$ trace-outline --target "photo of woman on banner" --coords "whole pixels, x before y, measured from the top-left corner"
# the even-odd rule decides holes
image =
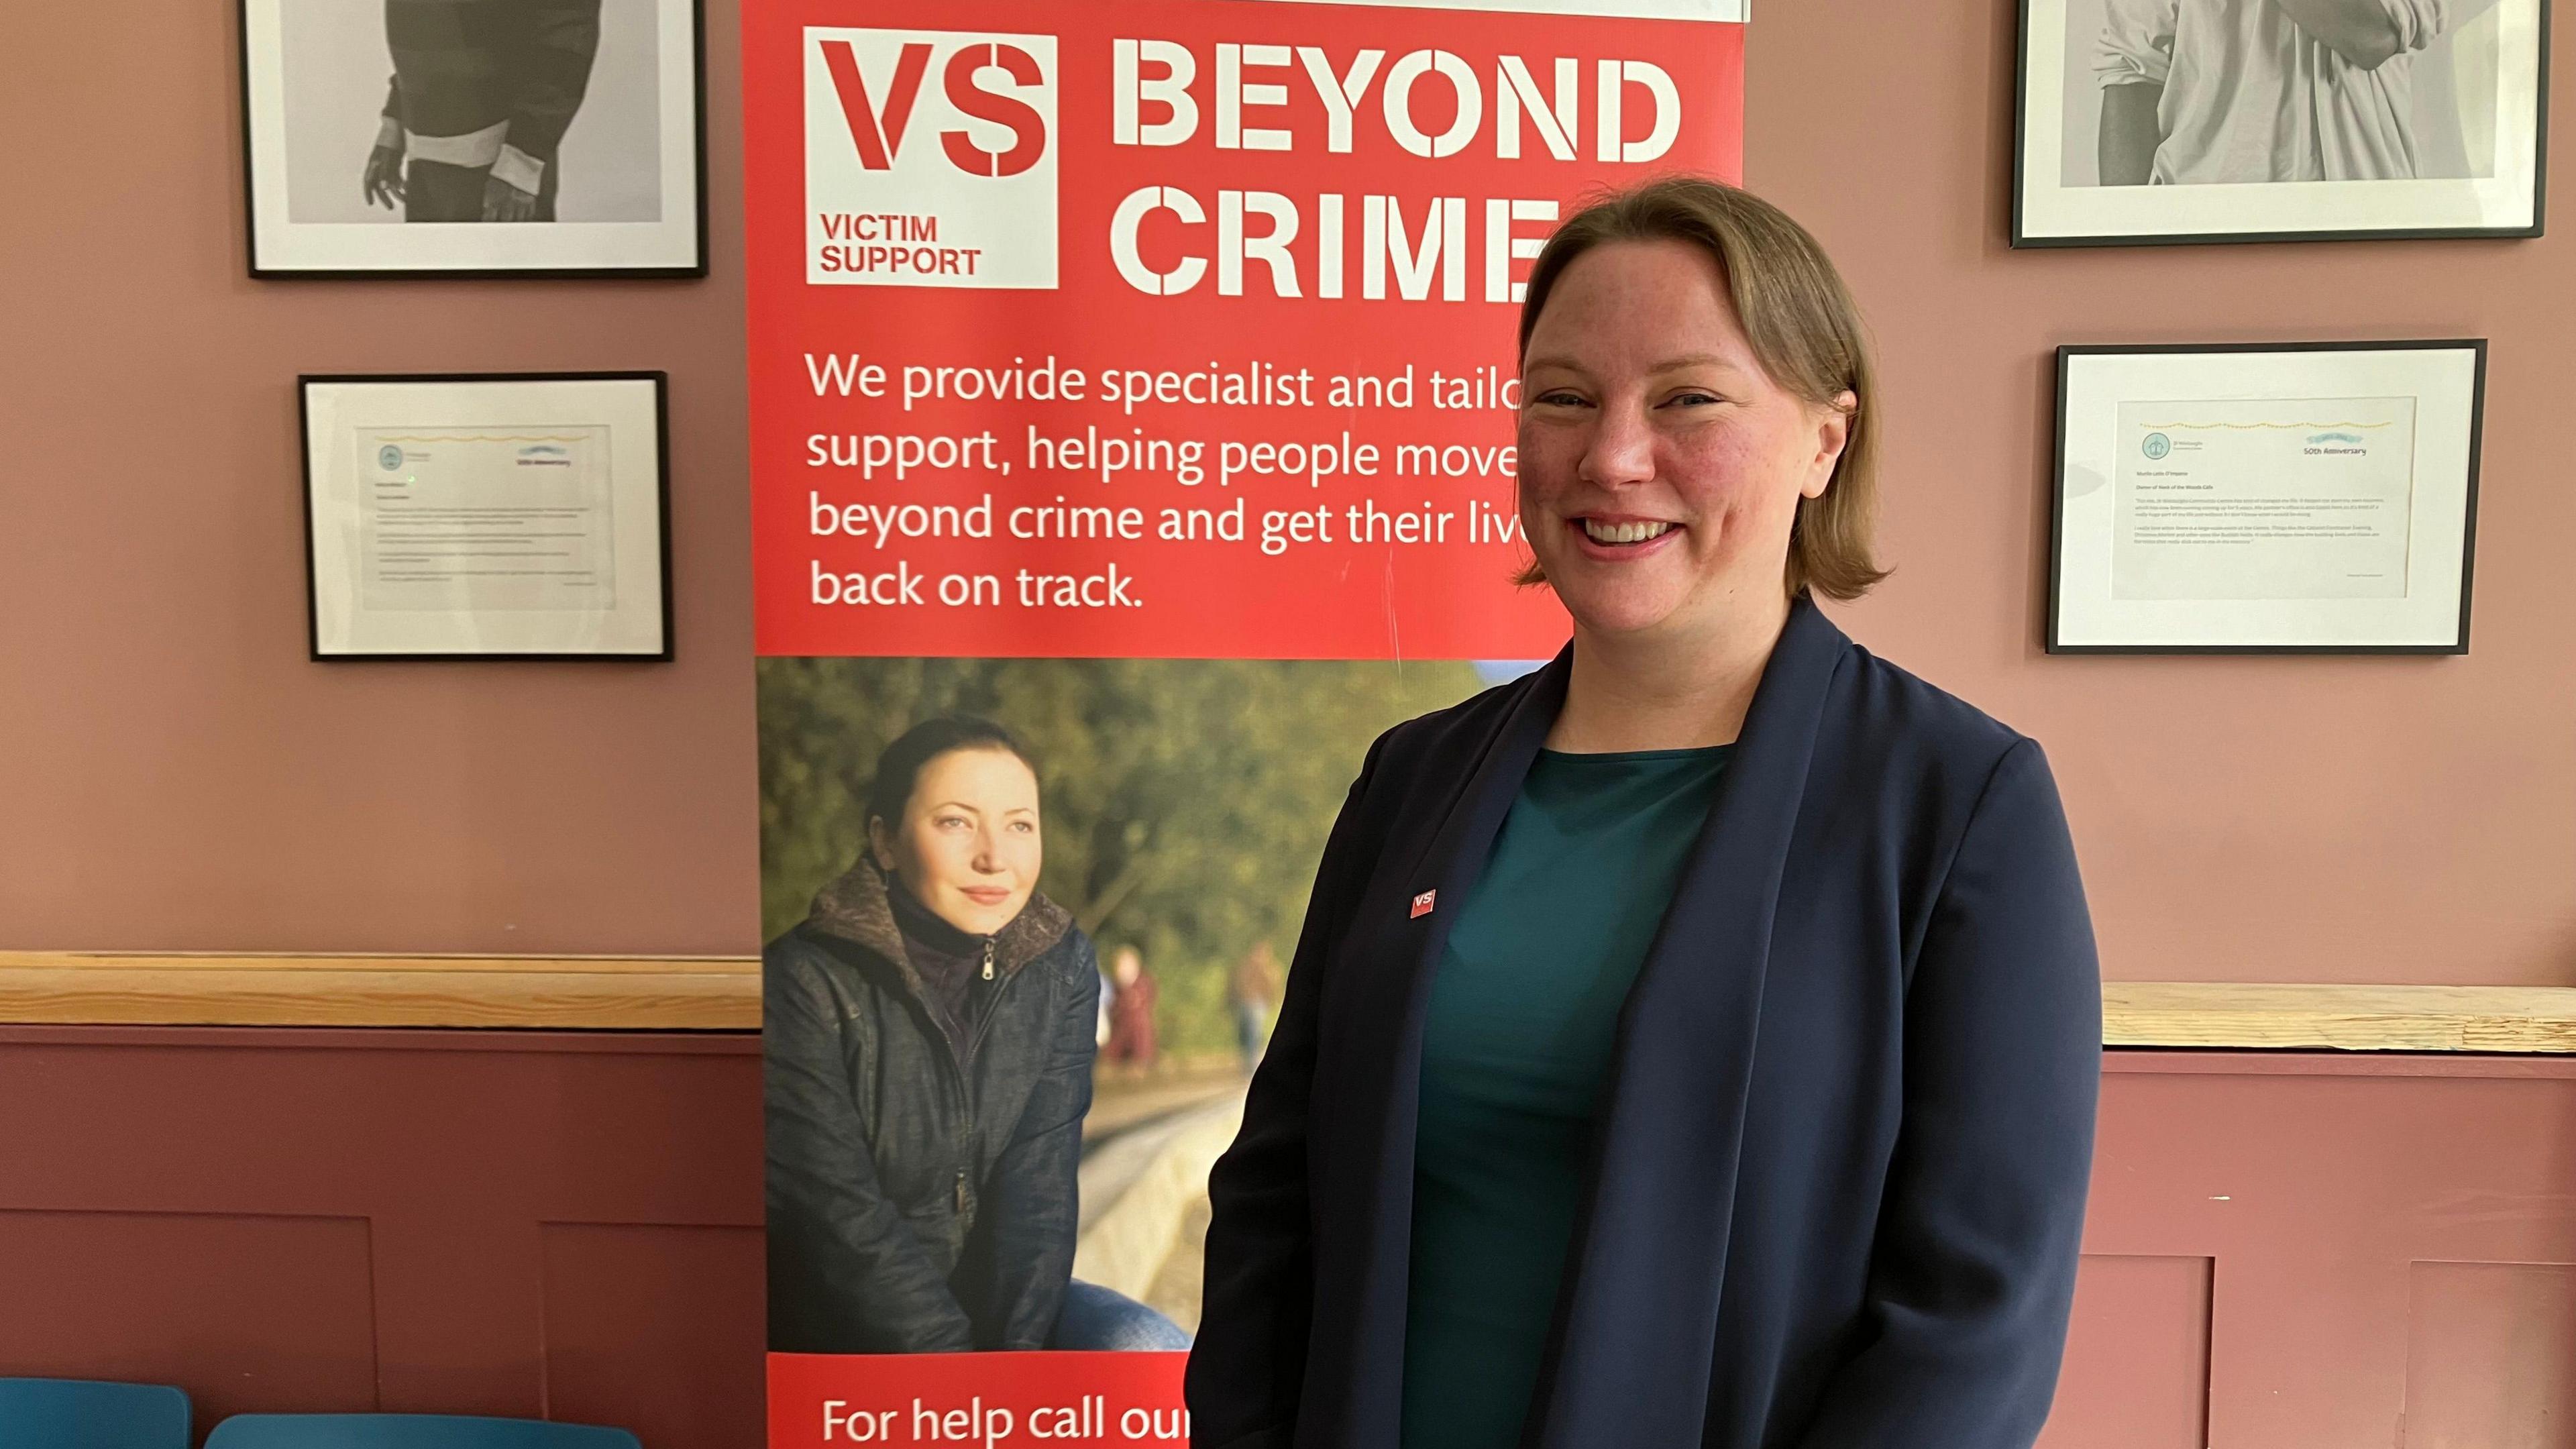
[[[1073,1280],[1082,1125],[1092,1099],[1100,978],[1094,945],[1066,910],[1035,890],[1043,862],[1039,780],[1026,750],[999,724],[947,715],[908,729],[883,750],[866,795],[868,849],[815,897],[810,916],[764,950],[765,1096],[770,1342],[773,1352],[856,1353],[1029,1350],[1167,1350],[1187,1347],[1188,1336],[1160,1314],[1111,1290]]]

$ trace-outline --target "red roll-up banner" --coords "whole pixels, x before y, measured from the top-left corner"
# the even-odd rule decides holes
[[[745,66],[758,643],[761,654],[1221,658],[1519,657],[1552,651],[1565,626],[1551,599],[1506,586],[1519,547],[1512,489],[1517,283],[1553,221],[1587,192],[1677,170],[1740,174],[1742,26],[1680,20],[1215,0],[952,0],[935,6],[748,0]]]
[[[1207,1164],[1229,1141],[1326,829],[1371,737],[1555,652],[1569,627],[1552,595],[1511,582],[1527,558],[1514,497],[1518,301],[1538,246],[1589,195],[1675,172],[1741,175],[1741,0],[1378,6],[1265,0],[743,1],[749,351],[768,1015],[772,1445],[1126,1443],[1184,1440],[1179,1355],[1195,1325]]]

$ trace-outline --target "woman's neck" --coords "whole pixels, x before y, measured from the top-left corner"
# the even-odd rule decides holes
[[[1545,742],[1547,749],[1570,753],[1599,753],[1708,747],[1736,740],[1765,668],[1789,615],[1789,602],[1781,597],[1771,609],[1740,611],[1708,628],[1649,635],[1605,636],[1577,625],[1566,701]]]
[[[893,872],[886,872],[886,884],[894,922],[899,932],[909,940],[946,955],[959,956],[981,951],[985,938],[962,929],[944,919],[919,900],[910,885]]]

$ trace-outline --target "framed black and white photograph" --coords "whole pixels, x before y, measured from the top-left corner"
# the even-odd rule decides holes
[[[700,0],[240,0],[250,271],[254,277],[547,276],[702,276],[706,270]]]
[[[2343,239],[2537,236],[2542,232],[2549,0],[2023,0],[2012,244],[2023,247]]]
[[[672,654],[665,375],[640,373],[303,377],[300,382],[306,504],[310,643],[316,660],[505,658],[663,660]]]
[[[2466,653],[2486,349],[2484,340],[2060,348],[2057,471],[2046,648],[2053,653],[2188,652]]]

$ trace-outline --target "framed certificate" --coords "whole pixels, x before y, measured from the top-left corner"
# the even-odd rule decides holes
[[[2046,648],[2051,652],[2273,652],[2466,653],[2486,346],[2483,340],[2185,346],[2065,347],[2059,350],[2058,456]]]
[[[2023,0],[2012,244],[2021,247],[2385,238],[2540,236],[2543,226],[2550,0]]]
[[[239,0],[249,270],[253,277],[704,276],[707,268],[701,0]]]
[[[635,373],[303,377],[300,382],[307,534],[310,647],[313,659],[669,659],[672,655],[665,374]]]

